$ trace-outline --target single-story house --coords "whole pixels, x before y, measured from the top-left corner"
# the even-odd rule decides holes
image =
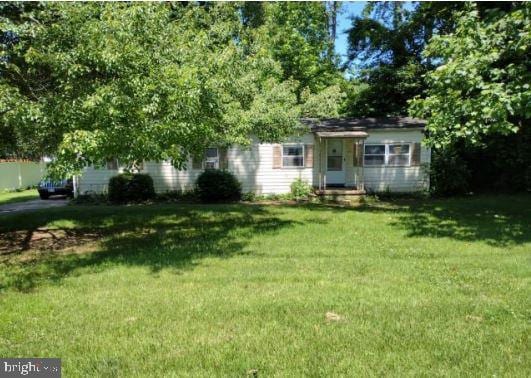
[[[242,184],[243,191],[259,194],[277,194],[289,192],[291,183],[299,177],[321,191],[335,191],[342,190],[362,193],[366,191],[379,192],[385,191],[402,192],[413,192],[427,189],[429,184],[425,167],[430,161],[430,150],[421,144],[424,137],[424,121],[406,117],[387,117],[383,118],[349,118],[318,120],[304,119],[302,123],[308,126],[307,133],[292,137],[280,144],[261,143],[254,141],[250,147],[207,148],[203,159],[190,159],[187,169],[178,170],[168,162],[144,162],[141,172],[151,175],[157,192],[192,189],[198,176],[204,169],[213,168],[227,169],[235,174]],[[106,168],[87,167],[78,180],[78,193],[105,192],[110,178],[120,172],[120,168],[116,162],[109,162]]]

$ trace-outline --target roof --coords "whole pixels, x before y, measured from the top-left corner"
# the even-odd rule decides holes
[[[317,136],[325,138],[335,138],[339,137],[354,138],[367,138],[368,134],[364,131],[319,131],[315,132]]]
[[[312,132],[331,132],[354,131],[359,131],[385,129],[415,129],[424,128],[426,123],[424,120],[407,117],[380,117],[376,118],[339,118],[321,119],[323,120],[305,118],[301,120],[302,123],[309,126]]]

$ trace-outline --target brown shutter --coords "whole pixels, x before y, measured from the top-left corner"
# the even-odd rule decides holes
[[[222,169],[228,169],[228,153],[227,148],[220,148],[218,149],[219,153],[219,168]]]
[[[313,166],[313,145],[307,144],[304,147],[304,161],[305,167],[310,168],[314,167]]]
[[[278,169],[282,167],[282,147],[280,144],[276,144],[274,145],[273,146],[273,169]]]
[[[414,143],[410,146],[412,147],[411,156],[411,165],[414,166],[419,166],[421,162],[421,144],[419,143]]]
[[[117,159],[108,159],[106,163],[106,169],[109,170],[118,170],[118,163]]]
[[[199,157],[195,156],[193,156],[192,159],[192,169],[197,170],[201,170],[203,167],[203,159]]]
[[[363,165],[363,148],[364,144],[362,143],[354,142],[354,147],[353,145],[354,150],[353,157],[353,165],[358,167]]]

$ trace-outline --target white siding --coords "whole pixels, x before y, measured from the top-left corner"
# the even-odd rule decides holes
[[[287,168],[273,169],[273,145],[269,144],[257,144],[252,144],[251,149],[231,148],[228,155],[229,166],[229,170],[235,173],[238,178],[242,183],[242,187],[244,192],[252,191],[258,194],[288,193],[292,182],[298,178],[300,178],[311,184],[313,168]],[[307,134],[301,137],[290,138],[287,142],[293,142],[307,144],[313,144],[313,134]]]
[[[247,192],[253,191],[257,194],[276,194],[289,192],[291,183],[299,177],[308,182],[312,183],[312,168],[287,168],[273,169],[273,145],[254,143],[248,148],[234,147],[228,149],[228,169],[234,173],[242,184],[242,191]],[[202,171],[191,169],[192,165],[190,161],[188,170],[177,170],[169,162],[157,163],[149,162],[144,165],[143,173],[149,173],[154,181],[155,191],[160,192],[175,190],[188,190],[193,188],[197,178]],[[103,169],[97,169],[90,167],[85,170],[79,181],[79,187],[80,193],[92,192],[96,193],[107,192],[108,180],[119,172]],[[298,142],[306,144],[313,144],[313,134],[308,134],[301,137],[290,138],[287,142]]]
[[[108,182],[110,178],[118,173],[118,171],[101,168],[97,169],[92,167],[89,167],[84,169],[84,170],[78,181],[78,189],[80,194],[93,193],[98,193],[107,192]]]
[[[364,166],[364,178],[366,190],[371,191],[380,192],[388,190],[395,192],[412,192],[427,189],[429,183],[426,173],[421,166],[395,167],[372,167]],[[390,130],[385,130],[377,131],[371,130],[365,143],[369,144],[376,143],[390,143],[394,142],[415,143],[421,142],[424,136],[420,130],[406,130],[402,131]],[[421,149],[421,164],[430,163],[430,150],[422,146]]]
[[[254,143],[248,148],[234,147],[228,149],[228,169],[234,173],[240,181],[244,192],[254,192],[258,194],[289,193],[291,183],[299,177],[317,187],[319,165],[317,159],[319,155],[318,147],[314,142],[313,134],[307,134],[300,137],[294,137],[287,141],[314,145],[314,168],[287,168],[273,169],[273,145]],[[418,167],[364,167],[365,188],[372,191],[384,191],[388,189],[392,191],[402,192],[423,190],[428,183],[422,168]],[[193,188],[196,180],[201,171],[192,169],[192,163],[188,164],[188,170],[177,170],[169,162],[159,163],[148,162],[144,166],[143,173],[149,173],[154,181],[155,189],[158,193],[173,190],[188,190]],[[105,169],[87,168],[79,181],[80,193],[91,192],[106,192],[109,178],[119,172]],[[419,142],[424,138],[421,130],[392,131],[371,131],[366,143]],[[421,155],[421,163],[426,163],[430,161],[430,151],[422,146]]]

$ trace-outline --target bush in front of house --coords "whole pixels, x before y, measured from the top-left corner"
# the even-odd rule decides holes
[[[307,199],[310,195],[312,191],[312,187],[305,181],[300,178],[298,178],[291,183],[290,187],[291,191],[291,195],[293,199],[298,200]]]
[[[172,190],[164,192],[157,194],[156,199],[158,201],[163,202],[186,203],[192,203],[198,201],[197,194],[196,190]]]
[[[118,204],[127,202],[126,195],[127,191],[127,187],[130,180],[130,174],[120,174],[110,178],[108,186],[108,198],[110,202]]]
[[[240,182],[237,179],[234,174],[226,170],[208,169],[201,173],[196,182],[198,196],[202,202],[218,202],[237,201],[241,199],[242,195],[242,191]]]
[[[146,174],[133,174],[128,186],[128,202],[140,202],[153,199],[156,194],[154,188],[153,180],[150,175]]]
[[[109,180],[108,193],[108,198],[110,202],[118,204],[132,202],[140,202],[150,200],[155,197],[155,192],[152,178],[147,174],[136,174],[124,173],[113,177]]]
[[[252,202],[256,201],[258,197],[257,196],[254,192],[250,191],[251,192],[247,192],[242,195],[242,200],[248,202]]]
[[[447,196],[464,194],[469,191],[470,173],[466,163],[455,150],[450,148],[443,150],[437,150],[433,152],[430,170],[430,191],[437,196]]]

